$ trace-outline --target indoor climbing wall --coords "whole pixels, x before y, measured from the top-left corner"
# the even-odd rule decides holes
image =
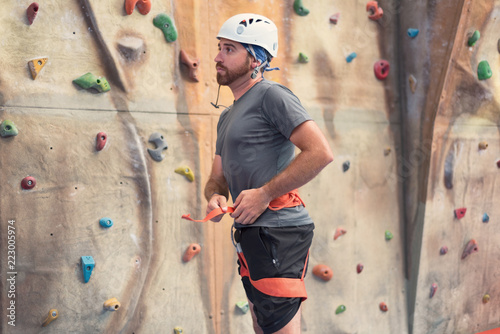
[[[218,86],[215,79],[216,33],[225,20],[236,13],[255,12],[271,18],[279,28],[280,49],[272,65],[281,68],[265,75],[291,88],[326,135],[336,159],[300,192],[316,224],[306,282],[309,298],[303,305],[302,331],[314,333],[475,333],[500,326],[498,214],[495,180],[499,167],[498,114],[500,50],[499,1],[422,1],[194,0],[172,1],[144,0],[57,0],[35,3],[25,0],[6,4],[0,14],[0,185],[0,253],[2,333],[253,333],[251,318],[237,271],[235,251],[230,238],[231,218],[226,216],[220,223],[198,223],[180,219],[185,214],[202,219],[206,203],[202,195],[214,154],[217,119],[223,108],[213,108]],[[219,104],[228,106],[234,101],[229,88],[221,87]]]
[[[402,23],[427,27],[417,39],[403,43],[404,73],[406,84],[407,111],[405,159],[408,177],[407,188],[411,193],[406,202],[407,231],[409,231],[411,286],[409,296],[410,326],[414,333],[473,333],[500,327],[499,268],[500,248],[497,241],[500,234],[498,201],[500,194],[497,189],[500,156],[499,152],[500,46],[500,1],[446,1],[438,3],[429,1],[425,4],[409,4],[402,7]],[[412,75],[418,82],[415,91],[411,90]],[[426,21],[416,20],[424,16]]]

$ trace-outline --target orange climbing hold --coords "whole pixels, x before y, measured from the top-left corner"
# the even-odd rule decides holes
[[[322,279],[325,281],[330,281],[333,276],[333,272],[331,268],[330,269],[327,265],[321,264],[317,264],[313,269],[313,274],[317,277]]]
[[[344,229],[340,227],[338,227],[334,235],[334,240],[338,240],[336,239],[343,235],[347,233],[348,232]]]
[[[42,327],[45,327],[50,324],[53,320],[57,319],[59,314],[57,309],[50,309],[48,315],[46,318],[43,324],[42,323]]]
[[[125,9],[127,14],[130,15],[133,13],[135,7],[137,6],[138,11],[142,14],[145,15],[149,13],[151,9],[151,0],[126,0],[125,3]]]
[[[378,2],[376,1],[371,1],[367,3],[366,7],[366,11],[368,11],[371,13],[368,17],[372,20],[378,20],[383,16],[383,12],[382,8],[378,6]]]
[[[38,58],[36,59],[31,60],[28,62],[29,68],[33,79],[34,81],[42,69],[45,65],[48,60],[48,58]]]
[[[182,64],[186,65],[189,70],[189,78],[193,81],[198,82],[199,80],[197,75],[197,71],[199,66],[200,61],[199,58],[194,58],[190,56],[183,50],[181,50],[180,53],[180,60]]]
[[[200,245],[196,243],[193,243],[189,245],[184,254],[182,258],[183,261],[186,262],[190,261],[191,259],[201,251],[201,247]]]
[[[463,252],[461,259],[464,259],[469,255],[473,253],[478,252],[479,249],[478,248],[477,241],[473,239],[471,239],[466,246]]]

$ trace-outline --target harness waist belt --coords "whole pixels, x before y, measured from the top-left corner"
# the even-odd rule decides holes
[[[304,202],[303,202],[298,193],[298,189],[295,189],[277,198],[272,200],[268,206],[269,210],[277,211],[286,208],[295,207],[301,205],[305,206]],[[226,213],[230,213],[234,212],[235,208],[233,207],[227,207],[227,211],[223,212],[222,208],[219,207],[213,210],[204,218],[200,220],[196,220],[190,217],[190,214],[186,214],[182,215],[182,219],[197,222],[206,222],[219,215]]]

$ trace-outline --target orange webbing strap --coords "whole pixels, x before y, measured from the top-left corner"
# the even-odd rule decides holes
[[[234,212],[235,209],[232,207],[227,207],[227,211],[225,212],[222,211],[222,208],[219,207],[211,211],[204,219],[198,220],[192,219],[190,216],[190,214],[186,214],[182,215],[182,219],[184,219],[196,222],[206,222],[217,216],[221,214]]]
[[[264,278],[257,280],[252,280],[249,272],[247,263],[243,253],[238,252],[238,257],[240,261],[240,275],[243,277],[248,277],[251,283],[256,289],[265,294],[276,297],[297,298],[301,298],[303,301],[307,299],[307,294],[304,279],[308,261],[309,251],[308,251],[303,271],[301,278],[281,278],[277,277],[271,278]]]
[[[294,190],[279,197],[271,201],[267,208],[274,211],[280,210],[284,208],[294,207],[300,205],[306,206],[300,197],[297,189]],[[227,211],[223,213],[222,208],[217,208],[211,211],[204,219],[198,220],[192,219],[189,214],[182,215],[182,219],[184,219],[196,222],[206,222],[217,216],[221,214],[234,212],[235,208],[233,207],[227,207]]]

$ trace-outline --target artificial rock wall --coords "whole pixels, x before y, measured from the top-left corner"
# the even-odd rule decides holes
[[[300,191],[317,226],[306,281],[309,297],[303,306],[303,333],[474,333],[500,326],[498,278],[498,193],[495,186],[498,173],[498,98],[499,94],[498,1],[378,1],[385,14],[378,20],[368,19],[367,1],[196,1],[152,1],[149,12],[140,6],[127,8],[125,0],[42,1],[31,24],[26,14],[31,1],[8,2],[0,13],[0,121],[11,120],[19,134],[0,138],[0,221],[2,333],[172,333],[177,325],[187,333],[252,333],[251,317],[235,306],[246,299],[237,274],[235,253],[230,238],[231,220],[227,216],[219,223],[194,223],[180,219],[185,212],[200,218],[206,211],[202,191],[211,169],[219,110],[210,106],[218,93],[213,60],[217,52],[216,32],[227,18],[240,12],[255,12],[270,17],[279,27],[280,49],[273,65],[282,69],[265,74],[294,91],[328,138],[337,160]],[[73,81],[88,73],[107,80],[110,90],[85,89]],[[313,266],[327,264],[335,273],[328,283],[312,275]],[[487,59],[494,75],[488,80],[478,80],[477,65]],[[373,68],[385,59],[391,67],[384,80],[377,79]],[[29,61],[41,58],[46,62],[35,80],[30,73]],[[193,242],[202,249],[188,263],[181,258]],[[476,239],[479,251],[460,259],[469,240]],[[116,311],[107,311],[102,305],[114,296],[121,304]],[[231,91],[222,86],[220,104],[232,104]],[[21,182],[28,176],[37,181],[33,189],[23,189]],[[482,36],[471,48],[466,42],[476,29]],[[102,151],[95,148],[102,131],[107,141]],[[295,13],[294,4],[310,11],[305,17]],[[82,266],[82,257],[92,257],[96,266]],[[105,217],[113,221],[112,227],[102,227],[98,221]],[[454,210],[466,207],[465,217],[457,220]],[[165,16],[159,28],[153,23],[160,13]],[[164,156],[160,162],[153,159],[150,150]],[[149,141],[155,132],[164,137],[157,142]],[[419,34],[410,38],[408,28],[418,29]],[[57,309],[57,319],[50,321],[51,309]],[[447,246],[450,252],[440,256],[440,247]],[[299,62],[299,53],[308,57],[308,62]],[[430,299],[431,284],[439,287]],[[387,304],[387,312],[380,310],[380,302]],[[335,239],[336,232],[343,229],[346,233]],[[486,293],[491,297],[488,303],[481,301]],[[336,24],[329,18],[339,12]],[[490,222],[481,222],[485,212]],[[490,145],[480,150],[481,141]],[[342,304],[346,311],[335,313]]]

